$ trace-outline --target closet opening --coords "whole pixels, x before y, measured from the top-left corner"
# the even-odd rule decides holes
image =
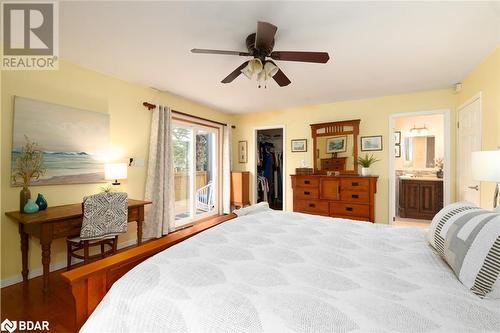
[[[257,203],[265,201],[269,203],[270,208],[277,210],[283,210],[284,202],[284,184],[285,180],[284,169],[284,127],[279,128],[274,128],[256,129],[256,163],[255,194]]]

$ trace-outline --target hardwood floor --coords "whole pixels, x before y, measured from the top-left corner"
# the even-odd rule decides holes
[[[397,217],[395,222],[394,225],[398,227],[415,227],[424,229],[428,229],[430,227],[431,221],[429,220],[423,220],[417,219],[405,218]]]
[[[60,274],[63,270],[50,273],[50,282],[51,290],[49,294],[44,296],[42,291],[43,287],[43,277],[38,277],[29,280],[26,284],[20,283],[10,286],[1,289],[1,320],[7,319],[12,320],[36,321],[45,320],[49,322],[49,328],[50,332],[75,332],[74,325],[74,305],[70,289],[68,284],[64,282]]]

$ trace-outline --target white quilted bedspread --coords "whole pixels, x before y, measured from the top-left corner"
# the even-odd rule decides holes
[[[394,227],[294,213],[267,211],[237,218],[206,231],[156,255],[133,269],[117,281],[83,327],[82,332],[465,332],[500,332],[500,301],[479,298],[463,287],[443,261],[436,255],[426,243],[423,230]]]

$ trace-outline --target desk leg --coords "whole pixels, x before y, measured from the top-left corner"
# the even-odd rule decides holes
[[[139,208],[139,212],[137,220],[137,245],[141,245],[142,243],[143,230],[144,212],[144,206],[143,206]]]
[[[19,225],[19,230],[21,243],[22,261],[22,274],[23,282],[27,282],[28,280],[28,275],[29,271],[28,266],[28,260],[29,240],[29,236],[24,230],[24,226],[21,222]]]
[[[49,290],[49,281],[51,253],[52,231],[52,225],[44,225],[42,229],[40,241],[42,252],[43,277],[43,292],[46,294]]]

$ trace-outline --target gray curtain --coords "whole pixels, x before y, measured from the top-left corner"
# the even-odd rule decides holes
[[[145,194],[145,199],[152,201],[152,205],[146,205],[145,210],[145,218],[143,234],[143,239],[158,238],[167,234],[174,228],[175,216],[175,198],[173,170],[173,161],[171,141],[171,111],[169,107],[163,106],[158,106],[153,112],[151,123],[151,128],[149,154]]]

